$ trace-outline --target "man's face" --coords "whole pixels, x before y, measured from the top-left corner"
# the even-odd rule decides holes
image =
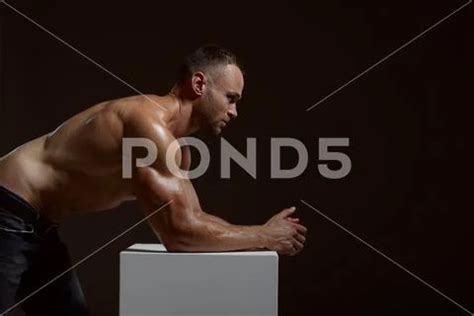
[[[205,124],[212,134],[216,135],[220,134],[229,121],[237,116],[236,104],[241,97],[244,85],[243,75],[240,69],[235,65],[227,65],[223,66],[219,66],[212,74],[208,75],[208,83],[205,91],[202,97],[202,102],[200,105],[200,110]]]

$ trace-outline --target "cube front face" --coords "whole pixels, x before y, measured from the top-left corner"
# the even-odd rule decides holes
[[[141,252],[125,251],[120,254],[120,316],[152,316],[218,315],[277,316],[278,280],[278,257],[276,253],[267,252],[263,253],[256,252],[210,253],[191,253]]]

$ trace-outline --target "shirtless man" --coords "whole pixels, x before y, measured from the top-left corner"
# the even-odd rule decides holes
[[[22,145],[0,159],[0,315],[21,299],[71,266],[66,246],[59,239],[57,227],[63,219],[73,214],[111,209],[125,201],[137,199],[148,216],[165,203],[171,201],[168,205],[148,219],[150,226],[169,251],[225,251],[251,249],[270,249],[286,255],[294,255],[302,251],[307,229],[293,215],[295,208],[284,209],[262,225],[247,226],[231,224],[202,210],[196,193],[189,179],[178,177],[168,169],[165,154],[168,147],[174,140],[203,129],[218,135],[230,120],[237,117],[236,104],[241,97],[244,84],[243,75],[233,54],[218,46],[204,46],[189,54],[181,69],[177,82],[169,94],[161,97],[156,95],[134,96],[100,103],[69,119],[54,131]],[[81,288],[74,271],[71,271],[23,302],[22,307],[28,315],[88,315]],[[156,143],[158,154],[155,163],[148,167],[133,167],[131,180],[122,178],[122,140],[125,136],[147,138]],[[190,153],[188,147],[182,147],[176,154],[176,164],[186,171],[190,164]]]

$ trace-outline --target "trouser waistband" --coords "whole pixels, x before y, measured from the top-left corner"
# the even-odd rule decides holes
[[[51,222],[42,216],[41,216],[40,212],[33,207],[25,200],[21,197],[15,193],[0,185],[0,210],[2,210],[12,214],[22,219],[26,223],[33,225],[33,226],[37,232],[46,232],[53,228],[58,227],[59,225]]]

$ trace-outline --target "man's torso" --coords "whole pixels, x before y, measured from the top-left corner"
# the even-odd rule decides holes
[[[59,221],[68,215],[79,212],[98,211],[112,208],[127,200],[135,199],[132,180],[122,178],[122,138],[124,134],[124,119],[133,112],[145,112],[152,123],[161,124],[165,112],[159,106],[161,98],[156,96],[152,99],[142,96],[135,96],[101,103],[78,114],[65,122],[53,132],[24,144],[0,159],[0,184],[19,195],[53,221]]]

